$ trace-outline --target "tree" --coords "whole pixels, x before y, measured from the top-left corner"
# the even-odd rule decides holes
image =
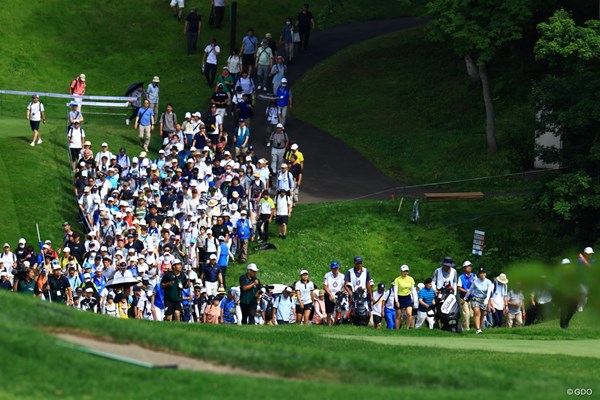
[[[495,117],[487,65],[493,60],[498,49],[507,43],[522,38],[522,26],[531,18],[531,0],[430,0],[426,7],[426,14],[430,19],[426,29],[429,40],[440,42],[450,42],[456,54],[464,58],[469,76],[475,82],[480,81],[481,85],[486,114],[486,136],[489,153],[496,153],[497,147],[495,128]]]
[[[559,9],[548,21],[538,25],[540,37],[535,46],[534,52],[537,60],[547,63],[548,74],[534,87],[533,94],[536,104],[549,111],[544,113],[540,123],[542,127],[550,125],[559,127],[557,134],[561,135],[562,149],[553,152],[543,148],[536,149],[540,158],[550,162],[557,161],[572,171],[547,182],[540,194],[536,197],[536,208],[545,214],[560,221],[563,233],[577,233],[585,237],[589,243],[600,233],[600,26],[600,20],[591,20],[580,26],[576,24],[569,13]]]

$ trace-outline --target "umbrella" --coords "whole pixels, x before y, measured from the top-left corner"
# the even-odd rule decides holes
[[[109,280],[105,287],[109,289],[116,288],[123,288],[133,286],[139,283],[139,282],[136,278],[132,277],[119,277]]]
[[[279,99],[279,97],[275,95],[263,94],[259,94],[257,97],[258,99],[263,100],[271,101],[275,101]]]
[[[125,94],[126,97],[131,95],[131,93],[137,89],[141,84],[143,88],[144,82],[137,82],[132,84],[131,84],[126,91]]]

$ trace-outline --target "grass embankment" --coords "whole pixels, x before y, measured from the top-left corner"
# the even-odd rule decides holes
[[[489,331],[477,338],[473,348],[454,350],[424,346],[428,339],[433,347],[439,341],[465,340],[457,336],[437,331],[389,332],[350,327],[325,328],[292,326],[272,327],[203,326],[184,324],[159,324],[141,321],[125,321],[73,311],[68,312],[59,306],[50,306],[53,311],[40,307],[38,302],[13,295],[3,295],[0,316],[3,323],[0,372],[11,379],[11,385],[4,385],[1,391],[6,398],[83,398],[143,396],[174,396],[197,391],[204,397],[230,398],[245,393],[247,397],[276,398],[289,394],[299,398],[337,398],[377,396],[412,395],[428,398],[468,397],[503,398],[553,398],[563,394],[568,387],[590,387],[600,366],[600,359],[560,355],[506,353],[495,351],[497,344],[495,332]],[[261,379],[172,370],[148,370],[95,357],[56,345],[56,339],[39,330],[64,330],[113,339],[119,342],[135,342],[149,347],[171,351],[225,364],[302,380]],[[585,314],[577,314],[569,332],[558,331],[556,320],[546,324],[555,334],[549,337],[570,339],[586,332],[592,322]],[[395,342],[394,346],[344,337],[367,334],[383,342]],[[407,335],[408,344],[421,338],[423,345],[403,345],[401,337]],[[545,330],[534,327],[532,331],[536,337]],[[596,345],[598,341],[585,340],[581,345]],[[329,335],[343,335],[333,339]]]
[[[500,150],[497,155],[491,156],[486,152],[485,129],[485,116],[479,85],[470,85],[461,60],[446,46],[426,42],[423,27],[386,35],[361,43],[343,50],[307,73],[294,88],[296,99],[310,98],[311,93],[319,93],[321,98],[328,99],[326,108],[320,102],[298,101],[293,110],[298,117],[317,126],[350,144],[386,174],[407,183],[419,184],[497,175],[513,172],[531,164],[533,148],[533,120],[522,76],[515,73],[515,63],[506,61],[492,64],[493,69],[491,80],[496,95],[497,134]],[[478,181],[467,184],[446,186],[451,189],[482,190],[504,190],[528,187],[520,178]]]

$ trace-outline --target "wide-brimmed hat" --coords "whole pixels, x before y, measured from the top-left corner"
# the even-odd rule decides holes
[[[505,274],[503,273],[502,273],[496,278],[496,282],[497,281],[502,284],[508,284],[508,280]]]

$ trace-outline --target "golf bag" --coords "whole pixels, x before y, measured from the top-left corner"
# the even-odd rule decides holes
[[[351,307],[351,321],[353,325],[363,326],[367,326],[369,322],[370,316],[370,312],[369,301],[363,288],[358,288],[353,294],[352,298]]]
[[[462,331],[462,327],[459,322],[460,321],[461,313],[458,300],[451,285],[445,284],[439,291],[436,297],[436,304],[435,304],[437,320],[441,329],[452,332],[459,333]]]
[[[339,291],[336,296],[336,302],[334,310],[333,319],[336,325],[346,324],[350,324],[350,299],[348,294],[344,291]]]

